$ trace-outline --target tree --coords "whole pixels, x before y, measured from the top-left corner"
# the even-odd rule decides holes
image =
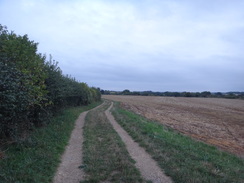
[[[130,90],[126,89],[123,91],[122,90],[122,94],[125,95],[129,95],[130,94]]]
[[[200,95],[202,97],[210,97],[211,96],[211,92],[207,91],[203,91],[205,92],[201,92]]]

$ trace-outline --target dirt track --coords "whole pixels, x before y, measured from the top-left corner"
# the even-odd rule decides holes
[[[83,127],[85,122],[85,118],[88,112],[87,111],[80,114],[79,118],[77,119],[68,144],[62,157],[61,162],[53,179],[53,183],[77,183],[85,179],[85,174],[83,170],[78,168],[82,163],[82,154],[83,132]],[[165,175],[148,153],[135,142],[132,139],[115,120],[109,111],[113,105],[112,103],[111,106],[105,111],[104,111],[108,119],[116,131],[120,136],[126,145],[128,151],[131,156],[136,162],[136,166],[139,170],[144,179],[152,181],[152,183],[162,183],[160,182],[170,183],[172,182],[171,178]],[[95,110],[102,105],[93,109],[91,110]]]
[[[131,110],[150,119],[156,120],[187,135],[191,136],[197,139],[216,146],[222,149],[236,154],[242,156],[244,155],[244,100],[230,99],[197,98],[184,98],[164,97],[130,96],[123,96],[105,95],[103,98],[122,102],[122,106],[127,109]]]

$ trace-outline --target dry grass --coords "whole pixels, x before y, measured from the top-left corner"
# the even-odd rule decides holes
[[[164,97],[131,96],[119,96],[107,95],[102,98],[122,102],[123,107],[143,116],[149,119],[156,120],[163,124],[194,138],[216,146],[229,152],[242,156],[244,155],[244,100],[232,99],[195,98],[186,98]]]

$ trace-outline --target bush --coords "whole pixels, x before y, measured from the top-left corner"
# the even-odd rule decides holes
[[[28,87],[23,84],[21,80],[27,79],[27,76],[24,75],[20,72],[13,66],[6,65],[0,62],[0,102],[1,100],[0,111],[1,111],[0,118],[1,122],[0,127],[0,134],[3,134],[8,137],[15,137],[18,133],[19,129],[25,126],[25,124],[28,124],[28,108],[30,101],[30,99],[28,95]]]
[[[46,61],[46,56],[36,52],[38,44],[33,41],[30,41],[27,35],[21,36],[17,35],[13,32],[9,33],[6,27],[0,25],[0,69],[1,73],[0,78],[0,117],[1,121],[0,128],[0,136],[10,137],[16,140],[24,132],[28,131],[33,125],[40,126],[48,122],[48,116],[67,106],[75,106],[86,105],[101,99],[100,89],[91,88],[85,83],[80,83],[70,76],[64,76],[61,70],[58,66],[58,62],[54,61],[50,55],[49,61]]]

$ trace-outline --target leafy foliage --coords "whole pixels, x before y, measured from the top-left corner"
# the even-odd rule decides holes
[[[81,83],[69,76],[64,76],[56,61],[50,56],[49,61],[46,60],[46,56],[36,52],[38,44],[33,41],[30,41],[27,35],[22,36],[17,35],[13,32],[8,32],[7,28],[1,25],[0,26],[0,117],[1,121],[0,128],[0,136],[10,137],[17,140],[21,134],[31,128],[33,125],[38,126],[42,125],[48,122],[48,117],[62,108],[69,106],[74,106],[87,105],[95,101],[99,101],[101,98],[100,89],[95,88],[91,88],[85,83]]]
[[[0,99],[1,103],[0,108],[1,113],[0,116],[1,121],[0,128],[0,133],[5,132],[5,135],[9,136],[13,136],[17,134],[17,129],[19,129],[22,122],[23,123],[27,120],[28,112],[28,107],[31,99],[32,98],[28,97],[28,92],[29,88],[22,83],[22,80],[27,79],[29,79],[14,67],[13,66],[11,67],[6,65],[2,63],[0,63]]]

